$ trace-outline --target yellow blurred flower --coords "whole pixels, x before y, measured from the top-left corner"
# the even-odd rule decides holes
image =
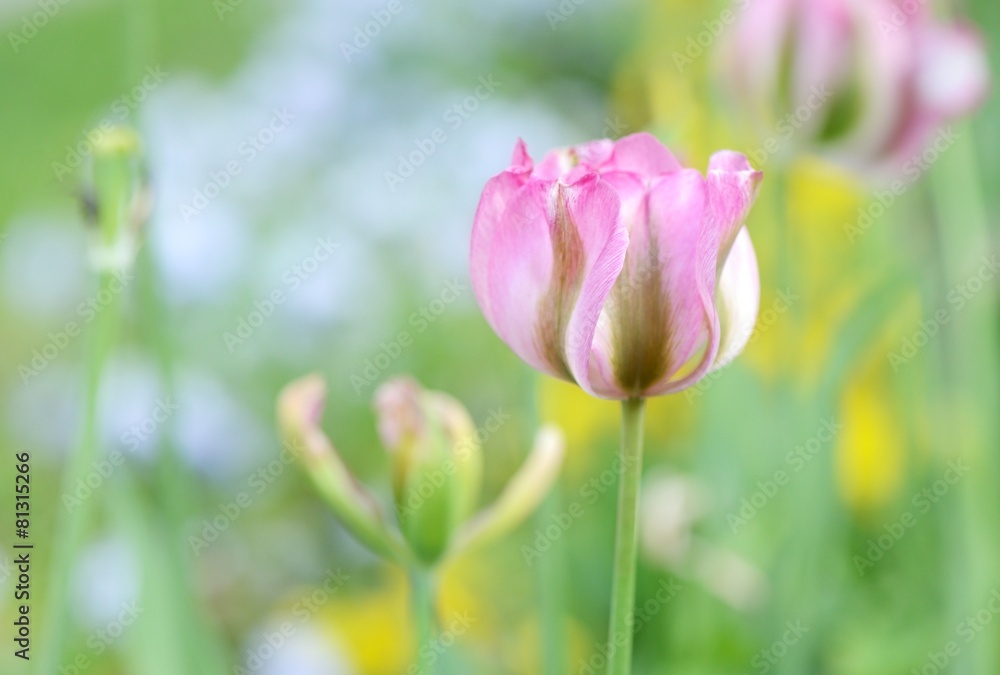
[[[886,356],[896,345],[897,336],[921,315],[919,299],[914,293],[888,318],[879,336],[867,350],[856,370],[850,378],[840,400],[840,421],[844,426],[835,446],[837,485],[843,500],[859,515],[870,516],[891,505],[898,496],[904,481],[910,442],[906,413],[897,402],[893,389],[897,379]],[[911,416],[920,414],[911,410]]]
[[[408,582],[404,573],[396,568],[386,568],[385,576],[378,585],[363,593],[339,592],[323,609],[321,621],[336,642],[342,645],[345,655],[358,672],[364,675],[400,675],[413,663],[415,640]]]

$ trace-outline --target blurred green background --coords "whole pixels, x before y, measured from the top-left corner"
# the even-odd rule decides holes
[[[618,406],[535,375],[496,338],[478,311],[468,280],[467,254],[472,218],[484,181],[504,168],[518,136],[534,151],[648,128],[699,169],[716,148],[753,151],[755,140],[713,83],[709,55],[679,73],[671,57],[725,5],[704,2],[418,3],[403,0],[366,42],[357,35],[388,3],[107,0],[52,2],[45,23],[22,42],[12,38],[44,4],[7,0],[0,8],[5,43],[0,52],[0,290],[3,486],[12,496],[16,453],[31,453],[33,661],[46,647],[42,630],[58,520],[71,510],[59,478],[81,435],[91,323],[81,306],[96,294],[79,200],[84,175],[63,169],[88,131],[106,121],[133,126],[142,134],[155,203],[134,274],[120,294],[121,331],[99,387],[100,452],[124,458],[83,497],[97,505],[70,571],[70,633],[62,672],[157,674],[232,672],[398,675],[409,668],[413,639],[405,576],[372,556],[342,531],[297,464],[279,464],[273,402],[283,384],[309,371],[322,372],[331,389],[324,427],[361,479],[388,499],[388,462],[377,441],[370,397],[379,382],[403,372],[463,400],[479,425],[500,410],[511,418],[486,439],[486,494],[495,495],[524,459],[538,423],[556,421],[568,434],[568,460],[556,494],[516,536],[448,567],[439,603],[442,618],[467,612],[475,621],[441,657],[445,673],[593,673],[607,625],[615,488],[596,490],[617,449]],[[998,281],[970,282],[996,256],[1000,189],[1000,109],[995,95],[921,180],[859,233],[849,227],[878,199],[870,186],[817,158],[798,156],[781,182],[767,179],[749,222],[762,271],[761,320],[743,358],[696,389],[649,404],[643,549],[637,601],[643,620],[636,638],[636,673],[868,675],[1000,672],[1000,622],[989,603],[1000,594]],[[14,652],[13,496],[6,497],[1,538],[2,673],[31,672]],[[996,73],[1000,5],[973,0],[965,8],[987,37]],[[276,289],[285,295],[258,327],[240,328]],[[294,627],[276,650],[265,646],[286,620]],[[422,147],[425,156],[410,176],[400,160]],[[922,326],[941,309],[950,319],[931,334]],[[542,556],[525,556],[541,534],[552,542]],[[401,330],[414,344],[392,355]],[[203,548],[191,544],[214,527],[216,536]],[[62,338],[71,320],[82,334]]]

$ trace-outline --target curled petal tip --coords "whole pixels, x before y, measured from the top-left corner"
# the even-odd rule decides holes
[[[290,437],[301,437],[305,431],[318,426],[326,400],[327,390],[325,381],[320,375],[313,373],[292,382],[284,387],[279,395],[277,409],[279,421],[283,435]]]
[[[409,553],[394,534],[389,531],[376,501],[371,495],[353,476],[319,425],[326,396],[326,383],[320,375],[312,374],[292,382],[283,389],[278,398],[277,409],[279,424],[287,442],[304,448],[307,472],[321,494],[346,527],[359,539],[375,551],[388,557],[403,560],[408,559]]]
[[[530,172],[533,167],[533,161],[527,149],[526,143],[519,137],[512,152],[511,165],[511,169],[516,170]]]

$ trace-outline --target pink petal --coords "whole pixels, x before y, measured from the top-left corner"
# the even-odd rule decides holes
[[[533,174],[534,178],[545,180],[558,180],[568,172],[573,169],[576,161],[574,156],[570,148],[558,148],[547,153],[540,163],[535,168]]]
[[[744,155],[730,151],[719,151],[711,157],[706,178],[708,189],[709,217],[711,226],[707,232],[708,236],[717,238],[719,255],[718,269],[724,262],[739,229],[744,223],[747,215],[756,198],[760,183],[763,178],[763,172],[754,170]]]
[[[570,186],[551,181],[533,180],[519,190],[509,204],[499,225],[482,244],[487,247],[486,300],[479,300],[492,311],[491,323],[498,334],[521,358],[540,371],[559,377],[577,380],[586,390],[586,361],[600,309],[621,268],[628,238],[618,219],[619,201],[614,191],[594,174]]]
[[[981,36],[971,26],[930,26],[926,31],[919,57],[919,69],[917,77],[918,95],[922,104],[945,119],[958,118],[973,112],[986,99],[991,83],[990,70],[986,52]]]
[[[626,171],[635,173],[645,177],[652,177],[679,170],[683,168],[668,149],[655,137],[648,133],[642,132],[623,137],[614,144],[613,155],[606,165],[602,167],[602,171]]]
[[[593,179],[573,185],[580,190],[576,193],[567,188],[567,211],[569,218],[577,224],[587,257],[582,285],[566,330],[565,348],[567,361],[574,379],[588,393],[595,395],[589,378],[591,351],[598,322],[609,294],[622,270],[629,245],[629,236],[620,219],[620,199],[610,185],[593,174]]]
[[[836,104],[836,99],[830,96],[835,92],[842,92],[850,86],[850,80],[857,77],[858,63],[853,41],[855,34],[850,8],[841,0],[817,0],[810,11],[801,12],[798,17],[795,62],[790,103],[788,113],[793,112],[804,105],[812,109],[818,105],[804,122],[800,117],[795,120],[804,127],[796,132],[806,137],[820,133],[827,120],[830,111]]]
[[[912,103],[912,79],[915,67],[914,58],[918,46],[915,36],[915,27],[923,21],[922,10],[916,14],[902,12],[891,2],[864,2],[855,4],[855,40],[860,62],[863,66],[859,72],[863,112],[841,151],[850,164],[857,164],[857,157],[878,161],[898,139]]]
[[[519,138],[512,153],[511,166],[509,170],[517,172],[525,172],[530,173],[533,168],[533,161],[527,150],[526,145],[523,140]]]
[[[798,4],[797,0],[751,0],[742,11],[731,38],[727,38],[721,48],[721,54],[731,78],[731,85],[737,90],[750,94],[755,103],[771,106],[778,97],[780,83],[777,76],[782,70],[782,62],[787,52]]]
[[[691,372],[679,379],[660,381],[650,393],[656,395],[676,392],[694,384],[704,376],[715,362],[721,340],[719,319],[714,302],[717,279],[756,196],[762,176],[761,172],[753,170],[745,156],[729,151],[722,151],[712,156],[705,181],[706,196],[705,217],[694,252],[686,255],[693,260],[694,270],[688,272],[694,280],[695,292],[688,287],[685,299],[685,315],[681,324],[689,340],[698,329],[698,337],[707,335],[707,340],[687,342],[688,350],[678,353],[691,359],[696,353],[696,347],[704,343],[701,359]],[[702,312],[701,324],[695,321],[699,304]],[[689,241],[684,250],[692,250]]]
[[[594,395],[599,397],[620,400],[629,398],[633,393],[624,388],[618,381],[616,371],[616,342],[626,330],[620,324],[621,312],[615,310],[624,302],[623,294],[638,290],[640,284],[649,281],[655,282],[658,277],[659,260],[648,258],[649,246],[648,202],[646,182],[639,176],[629,172],[611,172],[602,175],[602,179],[614,188],[621,202],[621,221],[629,236],[629,245],[623,268],[599,319],[591,348],[589,372],[588,378]],[[653,293],[660,295],[660,287],[657,283]]]
[[[750,339],[758,316],[760,300],[760,283],[758,265],[753,245],[748,230],[744,226],[739,231],[722,271],[716,290],[716,308],[718,313],[721,331],[719,349],[711,370],[723,368],[740,354]]]
[[[627,264],[628,275],[623,277],[613,293],[609,309],[613,325],[620,326],[614,345],[617,382],[634,394],[647,393],[668,385],[670,379],[704,343],[710,327],[712,289],[707,287],[710,275],[699,270],[711,256],[702,256],[708,194],[706,182],[697,170],[687,169],[665,175],[653,182],[648,195],[648,217],[633,226]]]
[[[613,142],[607,139],[601,139],[578,145],[573,147],[572,150],[579,162],[591,170],[596,170],[602,167],[611,157],[615,147]]]
[[[470,273],[473,289],[485,317],[490,325],[496,330],[496,324],[487,291],[488,283],[488,270],[492,242],[508,204],[527,179],[526,175],[510,171],[506,171],[491,179],[485,186],[475,215],[471,238]],[[519,150],[523,147],[523,143],[519,142],[518,148],[515,149],[515,161]]]

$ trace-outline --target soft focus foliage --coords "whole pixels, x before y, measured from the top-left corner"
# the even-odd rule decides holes
[[[407,672],[415,640],[406,574],[359,544],[313,485],[302,457],[285,451],[273,408],[282,387],[309,372],[321,372],[329,390],[322,432],[335,441],[346,467],[383,506],[393,504],[392,457],[382,449],[371,404],[378,387],[403,373],[462,402],[477,433],[483,463],[480,507],[495,503],[528,457],[537,429],[555,422],[566,434],[565,463],[554,494],[519,528],[443,564],[437,611],[455,639],[440,655],[440,672],[494,675],[595,672],[606,630],[616,487],[617,405],[532,371],[498,338],[478,308],[468,268],[471,227],[482,187],[506,165],[518,137],[538,150],[650,131],[686,166],[704,168],[719,148],[743,153],[766,176],[747,223],[760,269],[760,315],[741,358],[682,392],[648,403],[645,540],[638,587],[635,674],[717,675],[751,673],[881,675],[920,672],[955,641],[946,673],[1000,673],[1000,622],[991,606],[1000,560],[997,219],[1000,212],[1000,100],[991,92],[976,117],[933,128],[904,157],[914,171],[879,183],[803,131],[786,137],[764,122],[785,102],[763,95],[751,109],[727,88],[722,52],[754,0],[505,3],[144,0],[66,3],[40,27],[31,23],[41,4],[15,0],[0,5],[3,152],[0,156],[0,353],[3,456],[32,455],[33,620],[41,624],[56,521],[85,499],[98,506],[73,569],[70,651],[98,675],[199,673],[196,663],[217,648],[231,665],[270,675],[396,675]],[[90,235],[80,210],[93,129],[136,128],[153,196],[133,271],[121,277],[121,330],[100,389],[101,460],[85,483],[64,495],[58,480],[81,435],[89,344],[104,307],[87,258]],[[996,74],[1000,11],[995,0],[917,3],[936,22],[974,24]],[[10,650],[14,576],[7,572],[13,535],[7,510],[0,536],[0,611],[5,627],[0,673],[26,672]],[[146,611],[100,651],[89,642],[137,598]],[[267,651],[267,639],[286,620],[292,629],[280,649]],[[193,628],[189,603],[204,614],[209,631]],[[13,485],[13,459],[0,465],[0,482]]]

